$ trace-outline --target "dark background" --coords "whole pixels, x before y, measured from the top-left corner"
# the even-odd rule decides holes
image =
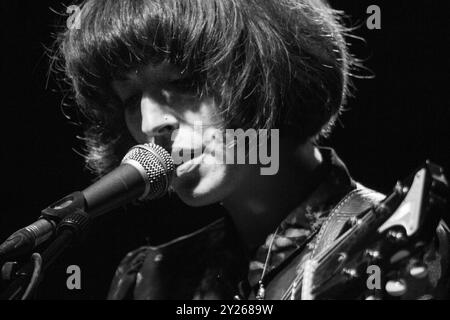
[[[375,2],[363,0],[341,1],[330,1],[334,6],[347,12],[354,24],[362,24],[356,33],[367,41],[352,41],[353,51],[357,56],[366,60],[365,65],[377,75],[373,80],[356,80],[356,97],[350,100],[349,108],[333,135],[325,144],[333,146],[346,163],[354,177],[365,185],[386,193],[392,188],[396,180],[404,178],[428,158],[450,170],[450,147],[448,139],[450,133],[449,82],[450,68],[448,46],[450,40],[448,11],[442,5],[443,1],[404,1]],[[74,150],[81,150],[82,145],[75,137],[82,132],[66,120],[61,111],[62,96],[52,78],[46,86],[49,63],[44,48],[51,46],[55,25],[64,20],[52,11],[65,12],[65,6],[57,1],[3,1],[2,6],[1,133],[1,182],[0,241],[16,230],[32,222],[37,218],[41,209],[63,196],[88,185],[92,176],[83,169],[83,159]],[[173,219],[173,214],[182,213],[193,226],[208,209],[188,209],[176,203],[167,204],[163,201],[152,203],[152,208],[155,212],[163,206],[170,206],[164,216],[145,214],[140,209],[129,212],[122,210],[100,218],[94,222],[84,242],[63,255],[47,273],[38,293],[38,298],[65,299],[104,299],[115,268],[122,257],[130,250],[160,237],[169,237],[177,231],[165,228],[163,236],[150,226]],[[82,272],[82,290],[69,291],[66,287],[66,267],[72,264],[80,265]],[[366,9],[370,4],[379,4],[382,14],[382,30],[368,30],[365,24]]]

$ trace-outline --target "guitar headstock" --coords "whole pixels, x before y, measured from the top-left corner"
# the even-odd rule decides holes
[[[389,218],[378,230],[379,233],[383,233],[394,228],[401,230],[402,235],[398,234],[396,236],[402,238],[402,237],[411,238],[428,226],[437,220],[448,218],[445,213],[441,214],[436,209],[445,207],[448,199],[448,183],[444,175],[442,168],[427,161],[425,165],[403,183],[398,183],[393,192],[404,195],[404,199]],[[386,234],[391,237],[394,235],[393,231]]]
[[[311,288],[312,296],[319,299],[350,299],[372,297],[380,297],[384,298],[399,296],[404,294],[400,280],[408,276],[414,276],[423,277],[423,262],[436,235],[436,228],[441,220],[449,220],[448,202],[449,198],[449,187],[442,168],[430,162],[426,163],[409,177],[395,186],[391,195],[363,215],[343,234],[317,260],[318,266],[314,272]]]

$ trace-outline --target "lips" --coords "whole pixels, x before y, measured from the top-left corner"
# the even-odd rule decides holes
[[[204,155],[205,154],[201,154],[201,155],[184,162],[185,163],[180,164],[176,169],[176,172],[177,176],[180,176],[188,173],[191,172],[200,165],[201,162]]]
[[[202,155],[205,149],[203,147],[197,148],[178,148],[178,147],[172,149],[171,154],[174,159],[175,163],[175,165],[180,165],[198,157]]]

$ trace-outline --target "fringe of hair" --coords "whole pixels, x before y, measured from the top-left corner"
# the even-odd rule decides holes
[[[187,73],[199,95],[211,95],[219,97],[224,128],[265,129],[288,127],[297,134],[299,141],[328,134],[343,108],[350,88],[349,75],[357,63],[346,48],[345,35],[352,32],[341,23],[342,12],[331,9],[325,1],[309,0],[88,0],[80,4],[80,28],[67,29],[59,34],[55,45],[57,49],[53,57],[54,69],[62,73],[82,114],[82,124],[85,131],[86,157],[88,167],[100,176],[115,167],[132,141],[124,123],[122,106],[110,87],[111,81],[127,71],[142,65],[166,60],[179,66]]]

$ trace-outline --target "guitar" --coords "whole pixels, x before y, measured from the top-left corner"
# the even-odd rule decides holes
[[[377,205],[350,219],[340,236],[327,248],[304,264],[302,269],[297,264],[295,277],[283,291],[282,300],[338,299],[390,299],[394,297],[386,292],[387,286],[395,284],[390,279],[403,274],[400,270],[411,270],[411,261],[415,258],[420,262],[436,235],[436,230],[441,220],[449,218],[448,202],[449,196],[448,184],[441,167],[427,161],[420,169],[402,182],[398,182],[392,193]]]

